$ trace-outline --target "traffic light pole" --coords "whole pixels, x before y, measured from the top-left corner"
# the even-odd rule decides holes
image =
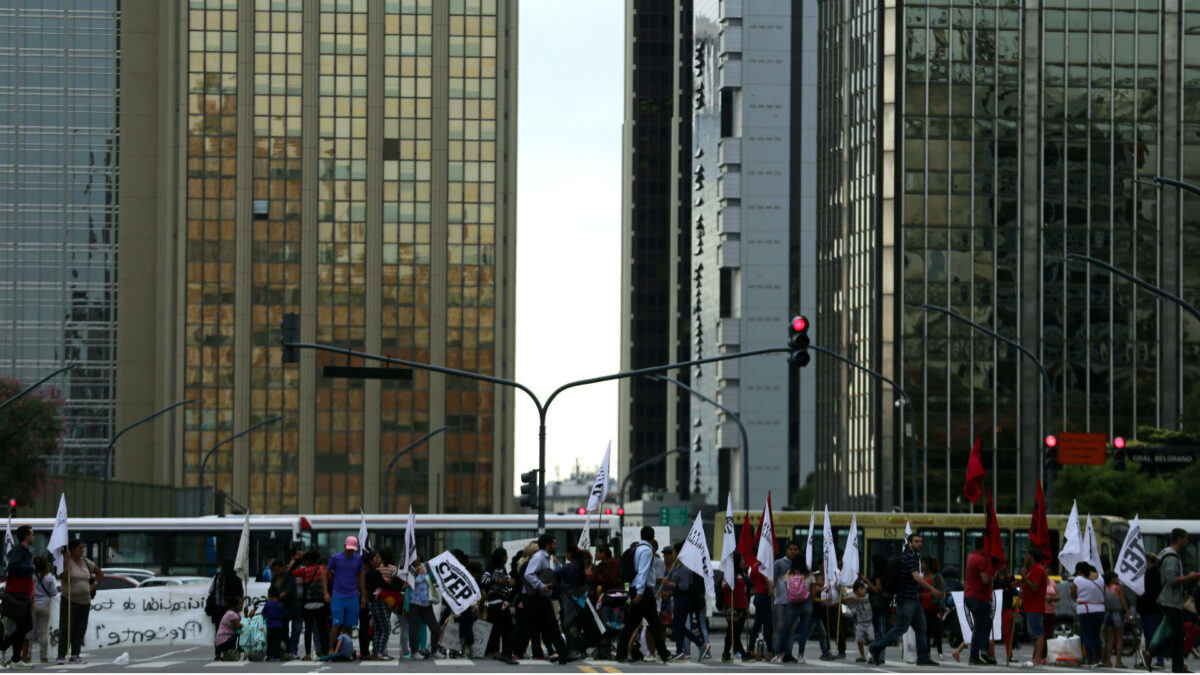
[[[830,356],[845,363],[889,384],[905,403],[914,430],[916,419],[911,400],[904,390],[898,383],[884,375],[852,360],[842,355],[820,346],[810,344],[808,348]],[[917,456],[916,437],[915,433],[905,435],[909,436],[911,472],[912,512],[918,512],[918,489]],[[900,430],[904,430],[903,419]]]
[[[619,492],[619,523],[623,529],[625,516],[624,509],[625,497],[627,485],[632,476],[639,470],[654,463],[665,458],[674,453],[683,452],[687,451],[688,447],[677,447],[659,454],[630,468],[623,476]]]
[[[1014,347],[1030,359],[1038,368],[1042,375],[1045,389],[1045,403],[1042,416],[1040,437],[1044,439],[1048,435],[1049,423],[1052,418],[1051,405],[1052,385],[1046,369],[1040,359],[1028,349],[1019,343],[965,317],[947,308],[926,303],[919,306],[923,310],[940,312],[952,318],[969,325],[994,339]],[[1050,481],[1046,480],[1046,463],[1044,455],[1040,463],[1039,476],[1044,487],[1047,501],[1047,512],[1053,512],[1053,468],[1051,468]],[[1021,502],[1021,483],[1018,478],[1017,485],[1017,498],[1018,510]],[[1018,453],[1018,463],[1020,460],[1020,453]]]
[[[545,465],[546,443],[546,418],[550,405],[560,394],[569,389],[585,385],[639,376],[663,373],[679,368],[774,353],[785,353],[789,351],[786,347],[761,349],[744,352],[725,354],[707,358],[621,372],[567,383],[554,390],[544,403],[526,386],[516,381],[462,370],[319,344],[287,341],[281,337],[280,342],[285,349],[310,349],[441,373],[513,387],[527,394],[537,409],[539,417],[539,465],[538,526],[539,534],[545,532]]]
[[[658,381],[669,382],[690,393],[701,400],[714,406],[728,415],[733,419],[738,427],[742,440],[742,494],[743,508],[747,513],[750,509],[749,498],[749,448],[748,435],[744,425],[738,414],[722,404],[694,389],[677,379],[662,375],[648,375],[649,379]]]

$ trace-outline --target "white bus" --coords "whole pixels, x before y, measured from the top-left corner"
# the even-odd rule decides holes
[[[1157,554],[1170,544],[1170,534],[1172,530],[1178,528],[1186,530],[1190,535],[1190,544],[1183,553],[1184,570],[1196,570],[1197,562],[1200,558],[1200,520],[1154,520],[1140,519],[1140,523],[1145,551]]]

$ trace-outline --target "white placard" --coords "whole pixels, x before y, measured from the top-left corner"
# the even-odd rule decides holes
[[[471,653],[466,655],[471,657],[484,658],[489,639],[493,628],[493,624],[483,620],[478,620],[474,622],[472,631],[474,640]],[[443,628],[438,645],[449,650],[462,652],[462,643],[459,633],[459,622],[450,617]]]
[[[951,593],[963,636],[964,641],[970,643],[973,632],[973,620],[964,600],[964,591],[955,591]],[[1003,590],[995,590],[991,608],[992,616],[992,631],[991,640],[1002,640],[1002,616],[1001,611],[1003,603]]]
[[[640,526],[626,526],[622,528],[622,552],[635,542],[640,540]],[[655,532],[654,539],[658,542],[660,551],[664,546],[671,545],[670,536],[670,526],[652,526]],[[614,555],[619,557],[619,552],[614,551]]]

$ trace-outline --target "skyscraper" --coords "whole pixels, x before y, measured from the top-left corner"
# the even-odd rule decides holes
[[[1136,183],[1136,177],[1157,175],[1196,180],[1199,112],[1191,102],[1200,80],[1193,33],[1200,25],[1200,5],[1119,0],[1082,7],[1062,0],[971,3],[820,1],[822,47],[819,344],[832,344],[898,381],[914,402],[918,484],[918,508],[955,511],[971,440],[981,436],[988,478],[1001,511],[1027,507],[1043,465],[1042,432],[1086,431],[1130,437],[1140,424],[1176,428],[1184,386],[1193,380],[1200,327],[1169,304],[1104,271],[1062,259],[1072,253],[1094,256],[1186,298],[1200,290],[1200,273],[1183,264],[1185,252],[1197,250],[1197,215],[1181,207],[1189,197]],[[883,508],[912,503],[910,451],[890,387],[838,367],[821,368],[817,458],[822,498],[841,508]],[[948,308],[1026,347],[1045,365],[1052,383],[1046,428],[1040,427],[1045,400],[1038,369],[1028,357],[941,313],[921,310],[923,303]]]
[[[136,270],[123,254],[119,353],[123,356],[118,418],[185,398],[196,399],[172,429],[168,424],[117,455],[117,476],[195,487],[202,457],[222,439],[275,414],[285,418],[221,449],[207,465],[208,482],[256,512],[340,512],[397,508],[447,512],[499,512],[507,502],[512,469],[512,391],[484,383],[415,370],[411,380],[355,380],[322,377],[322,365],[347,364],[346,358],[305,351],[298,365],[282,364],[278,325],[284,313],[299,313],[302,340],[512,378],[513,373],[516,125],[516,3],[499,0],[193,0],[183,3],[130,2],[121,34],[126,53],[134,57],[124,76],[146,85],[125,90],[122,109],[139,121],[122,128],[122,183],[138,193],[121,208],[121,232],[137,241]],[[386,486],[383,471],[395,455],[428,431],[447,424],[452,428],[399,458]],[[126,303],[125,288],[135,288],[141,302]],[[381,504],[382,490],[399,498]]]
[[[46,383],[62,392],[67,433],[59,456],[45,459],[50,472],[100,475],[104,449],[114,430],[116,343],[118,53],[118,0],[94,0],[84,3],[61,0],[25,0],[0,7],[0,213],[0,348],[0,370],[25,382],[35,381],[70,362],[81,366]]]

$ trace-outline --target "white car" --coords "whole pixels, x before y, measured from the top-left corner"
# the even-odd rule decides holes
[[[207,583],[212,580],[207,577],[193,576],[155,576],[142,580],[138,585],[139,588],[162,586],[186,585]]]
[[[104,567],[103,569],[106,575],[112,574],[126,577],[139,582],[146,579],[158,575],[155,572],[144,569],[116,567]]]

